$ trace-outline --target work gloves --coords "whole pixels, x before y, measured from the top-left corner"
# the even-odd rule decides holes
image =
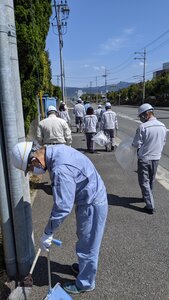
[[[52,243],[53,238],[53,234],[48,235],[44,233],[43,233],[42,237],[40,239],[40,247],[41,249],[46,251],[48,252],[50,247]]]

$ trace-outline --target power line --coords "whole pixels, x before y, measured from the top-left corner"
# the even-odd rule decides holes
[[[167,39],[167,40],[163,42],[159,45],[153,49],[148,51],[147,53],[149,53],[154,52],[156,49],[163,48],[159,46],[164,46],[168,44],[169,43],[169,39]]]

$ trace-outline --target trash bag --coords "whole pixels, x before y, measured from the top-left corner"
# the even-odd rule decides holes
[[[130,171],[132,172],[137,171],[137,148],[136,148],[132,146],[133,138],[128,138],[120,143],[118,147],[116,148],[115,155],[116,159],[120,165],[124,170]]]
[[[109,138],[105,135],[103,131],[99,131],[93,138],[93,141],[99,145],[102,146],[104,146],[110,142]]]

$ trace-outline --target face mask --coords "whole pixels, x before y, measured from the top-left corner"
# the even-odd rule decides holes
[[[145,116],[141,115],[140,117],[140,121],[143,123],[145,123],[147,120]]]
[[[33,170],[33,172],[32,173],[36,175],[40,175],[45,173],[47,171],[45,169],[41,167],[39,168],[34,167]]]

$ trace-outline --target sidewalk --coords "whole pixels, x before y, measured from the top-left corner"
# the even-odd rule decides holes
[[[141,201],[141,195],[137,180],[136,173],[131,173],[127,174],[117,163],[115,157],[114,152],[104,152],[102,148],[98,148],[95,154],[87,154],[85,152],[86,147],[85,136],[79,133],[75,133],[75,127],[73,127],[73,147],[85,153],[93,162],[103,179],[107,189],[109,205],[109,211],[106,229],[101,249],[96,285],[96,289],[92,292],[80,294],[72,297],[73,299],[92,300],[169,300],[169,262],[168,258],[169,240],[169,228],[168,224],[169,208],[169,193],[157,181],[154,189],[155,201],[157,212],[153,215],[148,215],[142,212],[144,205]],[[76,238],[75,215],[73,210],[69,216],[55,233],[55,238],[62,240],[63,244],[61,248],[54,246],[51,247],[51,255],[52,287],[58,282],[63,283],[68,280],[74,279],[71,272],[70,265],[76,261],[75,248]],[[53,203],[49,177],[47,172],[43,177],[41,182],[36,184],[37,193],[32,208],[36,250],[38,249],[40,237],[48,220],[51,209]],[[33,274],[33,279],[34,283],[30,297],[31,300],[41,300],[47,295],[48,289],[48,278],[46,254],[44,251],[40,256],[36,267]]]

